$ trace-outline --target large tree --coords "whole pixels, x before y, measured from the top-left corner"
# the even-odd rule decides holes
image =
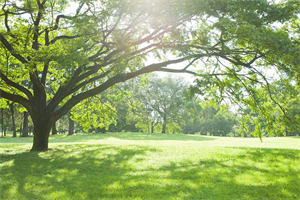
[[[155,71],[180,72],[188,72],[205,78],[222,76],[239,77],[249,80],[261,81],[253,74],[261,74],[253,66],[271,65],[290,74],[298,69],[300,63],[294,58],[297,54],[293,39],[294,35],[290,35],[280,26],[286,22],[299,23],[295,20],[296,12],[299,7],[296,1],[275,4],[268,1],[261,1],[245,0],[241,1],[211,0],[178,1],[174,0],[78,0],[71,1],[47,0],[24,0],[19,1],[1,0],[0,23],[0,76],[1,80],[0,97],[21,104],[28,110],[34,125],[34,137],[32,150],[40,151],[48,149],[48,138],[53,123],[81,102],[104,91],[118,83],[123,82],[139,75]],[[205,64],[203,70],[196,73],[187,69],[199,60],[212,64],[216,64],[216,69],[211,69]],[[181,69],[171,69],[166,67],[177,63],[181,63],[185,66]],[[272,27],[275,23],[279,23],[278,27]]]

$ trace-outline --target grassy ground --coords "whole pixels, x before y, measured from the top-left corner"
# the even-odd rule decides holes
[[[64,200],[73,199],[178,199],[239,200],[243,199],[256,200],[290,200],[300,199],[300,137],[270,138],[264,138],[262,143],[256,138],[229,138],[186,135],[151,135],[135,133],[112,133],[106,134],[68,136],[56,136],[50,138],[50,152],[32,153],[28,152],[31,146],[32,138],[0,138],[0,199],[29,199],[60,199]]]

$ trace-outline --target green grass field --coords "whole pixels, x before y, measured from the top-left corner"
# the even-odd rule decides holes
[[[223,200],[241,200],[245,199],[254,200],[293,200],[300,199],[300,137],[264,138],[262,144],[258,138],[236,138],[210,137],[195,135],[162,135],[158,134],[150,135],[138,133],[112,133],[108,134],[81,135],[71,136],[56,136],[50,138],[50,152],[30,153],[32,138],[0,138],[0,199],[6,200],[39,199],[75,200],[84,199],[187,199]]]

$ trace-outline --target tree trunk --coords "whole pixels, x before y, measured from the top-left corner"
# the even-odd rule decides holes
[[[166,133],[166,128],[167,122],[166,115],[163,116],[163,121],[162,132],[163,134]]]
[[[42,118],[35,118],[35,121],[33,118],[34,128],[34,134],[33,145],[31,151],[47,151],[48,149],[48,140],[50,132],[52,126],[52,122],[48,119],[50,118],[40,117]]]
[[[16,133],[15,116],[14,115],[14,104],[12,103],[10,104],[9,104],[12,120],[12,125],[13,137],[16,137],[17,134]]]
[[[49,136],[52,126],[54,122],[54,117],[53,119],[51,113],[47,113],[46,109],[45,108],[46,106],[41,103],[36,105],[30,110],[30,113],[33,124],[33,136],[34,134],[33,145],[31,151],[47,151],[48,149],[48,142]]]
[[[73,135],[74,133],[74,121],[72,120],[70,114],[69,116],[69,128],[68,135]]]
[[[56,123],[57,122],[53,123],[52,128],[52,135],[56,135],[57,134]]]
[[[28,135],[28,112],[24,112],[23,120],[23,124],[22,133],[21,137],[27,137]]]
[[[1,127],[2,137],[4,137],[4,117],[3,110],[5,109],[1,108]]]
[[[151,121],[151,133],[154,133],[154,123],[155,122]]]

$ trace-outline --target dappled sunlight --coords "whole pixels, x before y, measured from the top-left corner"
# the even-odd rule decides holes
[[[5,192],[1,194],[0,199],[14,198],[37,199],[62,198],[75,199],[83,199],[81,198],[94,199],[100,195],[105,195],[108,186],[120,180],[118,179],[130,169],[125,163],[137,154],[146,154],[147,151],[153,151],[153,149],[136,147],[130,147],[126,149],[118,149],[114,147],[98,146],[85,146],[77,145],[70,147],[73,151],[63,150],[59,148],[54,151],[39,153],[22,153],[14,155],[5,155],[0,158],[7,161],[1,167],[1,179],[7,180],[0,183],[0,189]],[[8,190],[4,188],[11,188],[10,184],[15,185],[14,189]],[[35,190],[38,190],[40,194],[38,196]],[[17,194],[20,196],[13,196]]]
[[[271,158],[278,156],[284,156],[289,150],[265,150],[261,151],[253,149],[243,149],[243,153],[239,155],[234,155],[229,159],[224,159],[215,155],[214,159],[204,159],[197,162],[192,161],[178,162],[171,162],[167,165],[161,167],[152,171],[148,171],[148,176],[159,173],[158,179],[168,180],[169,185],[158,184],[165,191],[169,191],[174,197],[183,193],[185,198],[210,199],[262,199],[262,194],[266,194],[269,199],[294,199],[299,198],[296,187],[300,183],[299,174],[299,161],[300,151],[293,151],[292,161],[297,159],[298,164],[295,168],[291,169],[289,164],[283,162],[291,159],[289,157],[281,161],[273,162]],[[260,162],[266,158],[266,161]],[[277,165],[288,164],[284,166]],[[284,170],[288,168],[290,170]],[[177,184],[179,181],[180,185]]]
[[[70,145],[58,144],[48,152],[35,153],[17,150],[10,154],[0,154],[0,186],[1,192],[0,199],[90,199],[177,199],[295,199],[300,198],[297,187],[300,183],[300,150],[260,148],[216,147],[198,146],[202,143],[191,143],[187,145],[153,145],[151,140],[148,145],[128,144],[122,140],[118,140],[119,144],[68,144]],[[9,144],[1,144],[2,149],[10,150]]]

